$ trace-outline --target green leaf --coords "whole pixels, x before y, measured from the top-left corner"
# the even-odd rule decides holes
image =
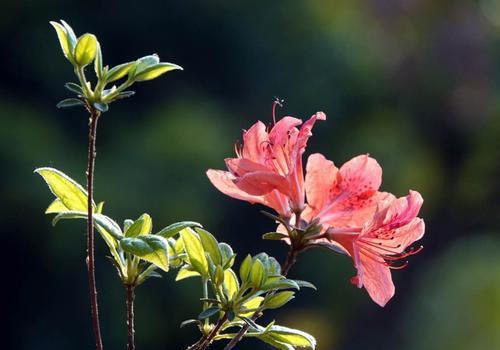
[[[119,226],[115,221],[105,215],[94,213],[93,216],[94,223],[102,227],[112,236],[117,239],[122,239],[123,235]],[[64,211],[55,216],[52,222],[54,226],[62,219],[87,219],[87,212],[79,211]]]
[[[82,100],[75,98],[69,98],[61,101],[55,106],[58,108],[66,108],[78,106],[85,106],[85,104]]]
[[[97,40],[96,54],[94,64],[94,68],[96,75],[99,78],[97,79],[102,79],[103,73],[103,63],[101,47],[98,41]]]
[[[259,327],[253,320],[249,318],[244,316],[240,316],[240,317],[243,321],[249,325],[252,330],[258,330],[259,328]]]
[[[101,214],[103,210],[103,205],[104,207],[105,202],[99,202],[97,205],[96,209],[95,210],[96,213]]]
[[[106,77],[106,82],[109,83],[118,80],[122,78],[129,73],[129,72],[136,64],[135,60],[134,62],[129,62],[121,64],[110,69],[107,74]]]
[[[261,288],[260,287],[263,283],[266,277],[265,274],[264,266],[260,260],[256,259],[253,262],[249,275],[249,280],[252,285],[257,288]]]
[[[317,290],[317,287],[313,284],[307,281],[299,280],[293,280],[298,286],[302,288],[302,287],[309,288],[316,290]]]
[[[136,237],[142,235],[147,235],[151,233],[152,229],[152,220],[150,216],[146,213],[144,213],[132,224],[126,229],[124,233],[125,237]]]
[[[77,94],[82,95],[83,93],[82,87],[76,83],[68,82],[64,85],[65,87],[65,88],[72,92],[73,92]]]
[[[134,91],[124,91],[120,93],[119,93],[117,97],[116,95],[116,99],[121,99],[128,98],[136,94],[135,93]]]
[[[277,289],[275,290],[286,289],[291,289],[291,288],[299,290],[300,288],[297,282],[293,280],[287,279],[278,279],[280,280],[275,280],[264,284],[261,288],[263,291],[267,291]]]
[[[67,34],[71,49],[74,50],[77,43],[77,39],[75,34],[73,30],[69,24],[63,20],[61,20],[61,22],[65,29]]]
[[[200,276],[200,274],[198,272],[191,270],[187,267],[182,267],[178,272],[178,273],[175,280],[178,281],[182,280],[187,278]]]
[[[279,292],[271,296],[266,300],[264,304],[265,308],[270,309],[274,309],[279,308],[283,306],[292,299],[294,298],[294,296],[295,292],[289,291],[282,291],[284,292]]]
[[[61,48],[65,57],[71,61],[73,60],[72,55],[73,47],[72,47],[70,39],[66,30],[62,25],[56,22],[52,21],[50,21],[50,23],[54,28],[56,31]]]
[[[316,341],[314,337],[307,333],[299,330],[281,326],[273,325],[264,333],[253,335],[261,340],[279,349],[288,350],[314,350],[316,347]]]
[[[49,206],[46,210],[45,213],[46,214],[58,213],[70,210],[62,203],[62,201],[58,198],[56,198]]]
[[[262,239],[267,240],[281,240],[289,237],[288,236],[288,235],[282,233],[276,232],[267,232],[269,233],[265,233],[262,237]]]
[[[252,298],[243,304],[242,307],[245,309],[250,310],[259,308],[264,298],[260,296],[257,296]],[[251,312],[246,312],[240,313],[239,317],[251,317],[256,312],[254,311],[249,311]]]
[[[220,308],[218,307],[211,307],[204,310],[199,314],[198,319],[201,320],[208,318],[216,314],[220,311]]]
[[[188,325],[195,324],[199,325],[197,326],[202,326],[202,324],[199,320],[195,319],[189,319],[184,321],[180,324],[180,328],[182,328]]]
[[[189,228],[185,228],[180,232],[184,245],[187,256],[190,264],[194,270],[198,272],[204,277],[208,277],[208,264],[203,247],[197,235]]]
[[[180,222],[174,223],[164,228],[156,234],[161,236],[165,238],[169,238],[173,236],[182,230],[189,227],[202,227],[202,225],[196,222],[190,221],[182,221],[184,222]]]
[[[249,255],[247,255],[247,256],[243,261],[240,266],[240,272],[239,270],[241,282],[245,282],[248,279],[249,275],[252,265],[252,257]]]
[[[93,34],[86,33],[79,38],[75,48],[75,52],[74,57],[76,64],[81,67],[84,67],[91,63],[95,59],[97,52],[97,48],[98,44],[97,39]]]
[[[228,269],[232,267],[236,256],[233,251],[231,247],[226,243],[222,242],[217,245],[219,245],[219,249],[221,253],[222,259],[223,269]]]
[[[163,270],[168,271],[169,264],[168,257],[167,241],[163,237],[152,235],[145,236],[141,236],[133,238],[129,237],[123,238],[120,242],[122,249],[127,252],[139,257],[144,260],[154,264]]]
[[[203,247],[206,253],[208,253],[212,260],[215,265],[222,265],[222,257],[218,242],[212,234],[205,230],[197,227],[195,229],[198,234]]]
[[[229,269],[224,271],[224,281],[223,288],[224,292],[230,301],[240,288],[238,280],[233,270]]]
[[[139,74],[137,69],[134,79],[136,82],[152,80],[170,71],[175,70],[183,70],[183,68],[177,65],[170,63],[159,63],[142,70]]]
[[[134,73],[134,77],[138,74],[142,73],[144,70],[159,63],[159,59],[158,55],[154,54],[152,55],[144,56],[136,61],[135,69],[133,73]]]
[[[107,103],[101,102],[94,102],[93,105],[97,110],[101,112],[105,112],[109,110],[109,105]]]
[[[225,275],[224,271],[220,265],[217,265],[214,273],[213,282],[217,287],[221,285],[224,281],[224,277]]]
[[[39,168],[35,170],[45,181],[49,187],[50,191],[61,201],[64,206],[70,210],[79,211],[87,211],[87,191],[76,182],[60,171],[53,168],[43,167],[45,168]],[[92,203],[93,207],[95,208],[95,203]]]

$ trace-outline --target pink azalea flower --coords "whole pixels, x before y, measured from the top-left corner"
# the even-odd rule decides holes
[[[398,199],[389,194],[379,202],[378,208],[372,218],[361,227],[339,228],[329,228],[326,232],[329,239],[346,251],[352,258],[358,274],[350,281],[360,288],[364,286],[370,296],[378,305],[383,306],[394,296],[395,289],[391,276],[390,270],[403,268],[407,264],[396,266],[397,262],[420,251],[422,247],[417,249],[409,248],[414,242],[422,238],[425,228],[424,221],[417,216],[423,202],[421,195],[415,191],[410,191],[409,195]]]
[[[338,169],[333,162],[328,160],[321,154],[313,154],[308,157],[305,185],[308,205],[302,216],[306,221],[317,220],[319,224],[329,227],[358,227],[371,218],[378,202],[388,194],[378,191],[382,181],[382,169],[376,160],[366,155],[362,155],[355,157],[344,164]]]
[[[215,170],[211,169],[207,171],[207,175],[214,186],[226,195],[253,203],[259,203],[272,208],[285,217],[290,217],[293,212],[303,211],[305,204],[305,196],[302,157],[313,126],[316,120],[325,120],[327,116],[323,112],[318,112],[304,123],[299,119],[287,116],[280,120],[268,131],[263,123],[259,121],[248,130],[243,133],[243,146],[236,149],[237,158],[229,158],[225,160],[228,171]]]

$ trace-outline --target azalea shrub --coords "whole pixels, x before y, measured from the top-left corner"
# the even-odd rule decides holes
[[[286,277],[303,250],[322,247],[351,259],[356,273],[350,282],[359,288],[364,288],[373,301],[383,308],[396,293],[390,271],[405,268],[406,258],[419,252],[422,247],[414,244],[424,235],[424,222],[418,215],[423,202],[422,196],[413,189],[403,198],[381,190],[382,168],[376,160],[368,155],[358,155],[339,167],[320,153],[310,153],[304,167],[303,160],[309,138],[316,123],[327,121],[325,113],[317,112],[304,122],[292,116],[276,117],[276,109],[283,101],[276,100],[273,105],[273,118],[269,123],[258,121],[243,133],[242,144],[235,146],[235,157],[225,159],[226,170],[207,170],[207,176],[216,189],[233,198],[260,205],[267,209],[261,211],[270,221],[269,232],[257,234],[265,240],[282,240],[288,252],[285,261],[281,263],[264,252],[252,256],[244,252],[236,253],[228,242],[221,242],[200,223],[185,219],[154,231],[152,217],[144,212],[136,220],[126,219],[121,222],[106,214],[107,203],[95,201],[93,192],[96,151],[97,125],[112,104],[135,93],[128,89],[135,83],[155,79],[168,72],[183,69],[178,65],[161,61],[157,55],[149,55],[112,67],[104,64],[101,46],[95,35],[87,33],[78,37],[66,22],[50,22],[55,29],[64,55],[73,67],[77,81],[64,84],[75,96],[57,103],[58,108],[83,107],[89,115],[87,182],[83,187],[62,171],[48,167],[39,168],[34,171],[43,178],[54,197],[46,210],[46,214],[53,214],[53,225],[64,219],[79,219],[87,222],[87,265],[91,315],[97,349],[103,349],[105,344],[101,333],[94,259],[94,228],[109,248],[109,258],[125,290],[124,299],[127,309],[128,350],[135,349],[135,289],[151,277],[161,277],[162,273],[175,272],[179,288],[183,288],[184,278],[200,279],[199,299],[192,301],[200,306],[199,315],[187,315],[179,324],[193,327],[200,333],[186,349],[204,350],[216,342],[223,342],[225,350],[233,349],[244,338],[253,337],[277,349],[316,349],[315,337],[303,331],[282,326],[276,321],[262,324],[260,318],[266,311],[284,307],[306,288],[317,289],[311,282]],[[95,82],[88,79],[89,65],[93,65]]]

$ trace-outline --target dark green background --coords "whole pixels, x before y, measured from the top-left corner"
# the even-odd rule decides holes
[[[221,240],[229,242],[241,257],[264,250],[282,259],[286,249],[279,243],[261,241],[259,236],[275,227],[258,212],[259,207],[225,197],[211,186],[204,173],[207,168],[223,168],[223,158],[233,154],[233,143],[242,136],[240,131],[260,119],[269,124],[274,95],[287,100],[279,113],[306,118],[321,109],[329,120],[317,124],[307,152],[321,152],[339,165],[359,153],[369,153],[379,160],[384,170],[383,189],[404,196],[409,188],[420,191],[426,200],[421,214],[427,223],[423,252],[411,259],[408,269],[393,272],[397,288],[396,296],[383,310],[348,282],[355,272],[349,259],[323,250],[305,252],[290,276],[315,282],[320,291],[305,290],[284,310],[267,314],[282,324],[306,330],[317,337],[320,350],[395,349],[500,349],[500,229],[499,180],[500,118],[500,6],[495,0],[467,1],[383,0],[293,1],[44,1],[3,0],[0,13],[0,167],[2,274],[2,349],[93,349],[85,269],[85,228],[82,222],[64,222],[53,229],[43,211],[53,198],[33,168],[52,165],[84,183],[87,117],[82,109],[56,110],[55,103],[69,95],[62,85],[74,79],[70,65],[63,57],[49,20],[66,19],[79,34],[89,30],[97,35],[103,48],[105,63],[113,65],[155,52],[164,60],[182,65],[186,71],[171,73],[161,79],[134,86],[137,96],[116,104],[103,116],[98,133],[96,200],[106,200],[106,213],[119,220],[138,217],[145,210],[153,216],[156,229],[183,218],[200,221]],[[174,284],[172,272],[160,280],[149,281],[137,291],[137,349],[183,349],[199,336],[192,328],[179,329],[180,322],[199,313],[199,282],[193,279]],[[104,243],[98,240],[97,277],[105,349],[124,349],[126,341],[124,292],[112,266],[106,261]],[[239,349],[268,349],[257,341],[245,341]]]

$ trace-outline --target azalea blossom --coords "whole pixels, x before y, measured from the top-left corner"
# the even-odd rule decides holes
[[[415,249],[411,246],[414,242],[422,238],[425,230],[424,221],[417,216],[423,202],[421,195],[415,191],[410,191],[409,195],[401,198],[396,198],[392,195],[388,195],[378,203],[378,209],[370,220],[360,227],[339,228],[330,227],[326,232],[328,239],[342,248],[353,260],[358,274],[350,280],[359,288],[364,287],[372,299],[379,305],[384,306],[393,297],[395,290],[390,271],[392,269],[400,269],[406,266],[406,262],[398,265],[401,260],[420,251],[422,247]]]
[[[288,116],[281,119],[268,131],[263,123],[259,121],[248,130],[243,133],[243,147],[236,147],[236,157],[224,160],[229,171],[215,170],[211,169],[207,171],[207,175],[214,186],[226,195],[253,203],[259,203],[272,208],[285,217],[290,217],[293,213],[302,211],[305,206],[305,196],[302,158],[308,138],[312,135],[311,131],[316,120],[326,120],[324,112],[318,112],[303,124],[301,119]]]

